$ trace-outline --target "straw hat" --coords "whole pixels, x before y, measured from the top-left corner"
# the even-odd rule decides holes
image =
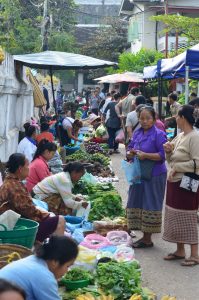
[[[92,112],[89,116],[89,120],[90,124],[91,124],[98,119],[101,120],[101,118],[93,113]]]

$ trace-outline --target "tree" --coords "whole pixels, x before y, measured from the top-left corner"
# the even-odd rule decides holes
[[[118,69],[116,72],[113,68],[109,68],[109,73],[116,73],[114,72],[121,73],[127,71],[142,73],[145,66],[151,66],[157,64],[158,60],[164,57],[163,54],[155,50],[143,49],[142,49],[137,53],[135,54],[128,52],[121,53],[119,57]]]
[[[41,29],[43,17],[43,0],[33,2],[25,0],[1,0],[0,5],[0,43],[7,51],[13,54],[26,53],[41,51]],[[75,41],[72,37],[72,33],[75,21],[74,16],[74,11],[75,5],[73,0],[58,0],[56,1],[49,1],[49,14],[52,21],[48,34],[49,38],[49,44],[51,49],[63,51],[73,47],[75,42]],[[65,48],[62,41],[67,42],[66,47]]]
[[[178,32],[179,34],[188,38],[188,42],[199,42],[199,18],[192,18],[179,15],[159,15],[157,16],[153,16],[151,19],[155,21],[163,22],[166,25],[165,32],[169,32],[173,33]]]
[[[117,61],[120,54],[131,46],[127,41],[127,28],[122,21],[118,18],[105,18],[105,25],[102,25],[93,35],[92,39],[88,41],[86,45],[82,47],[82,54],[87,55],[101,59],[105,59],[113,61]]]

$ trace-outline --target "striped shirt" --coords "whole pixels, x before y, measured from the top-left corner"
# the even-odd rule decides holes
[[[45,198],[47,198],[53,194],[59,194],[62,198],[66,206],[72,209],[77,209],[81,207],[82,206],[82,202],[78,202],[74,200],[76,196],[72,194],[73,183],[72,183],[70,175],[68,172],[61,172],[47,177],[37,184],[33,189],[33,191],[40,199],[45,201]]]

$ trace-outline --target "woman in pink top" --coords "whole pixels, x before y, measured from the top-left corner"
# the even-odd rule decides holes
[[[45,178],[51,175],[47,162],[53,157],[57,149],[57,147],[54,143],[50,142],[47,140],[43,139],[39,143],[32,162],[30,163],[29,170],[29,174],[26,180],[26,186],[29,192],[31,192],[34,186]]]

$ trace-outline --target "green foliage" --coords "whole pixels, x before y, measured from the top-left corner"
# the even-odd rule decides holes
[[[155,50],[143,49],[141,49],[138,53],[134,54],[129,52],[125,52],[120,55],[119,58],[118,68],[117,72],[120,73],[127,71],[136,72],[141,72],[142,74],[144,66],[149,66],[157,64],[157,61],[162,58],[163,58],[163,54]],[[115,71],[113,68],[109,68],[109,73],[115,73]]]
[[[92,56],[101,59],[106,59],[112,61],[118,61],[118,58],[121,53],[129,47],[129,45],[126,38],[127,32],[127,28],[119,18],[107,18],[103,21],[105,21],[105,26],[102,25],[93,35],[93,37],[82,49],[82,54]]]
[[[41,30],[43,19],[43,6],[34,6],[31,2],[24,0],[0,0],[0,42],[2,47],[7,51],[13,54],[37,52],[42,50],[41,43],[42,45],[41,36]],[[75,22],[73,9],[76,7],[73,0],[58,0],[54,1],[49,1],[49,8],[48,12],[51,17],[52,21],[48,29],[49,43],[49,50],[66,51],[74,51],[74,47],[75,41],[72,35]]]
[[[58,32],[54,31],[51,35],[49,39],[49,49],[53,51],[54,49],[55,51],[57,50],[65,52],[75,52],[75,46],[76,42],[75,39],[72,34],[65,32]]]
[[[148,298],[143,292],[141,285],[141,273],[139,264],[135,261],[127,263],[122,262],[118,263],[112,261],[107,263],[100,263],[97,268],[97,272],[96,279],[98,285],[105,294],[110,294],[114,295],[115,299],[129,299],[132,295],[136,293],[143,296],[141,298],[147,300]]]
[[[199,18],[192,18],[179,15],[159,15],[157,16],[153,16],[151,19],[155,21],[163,22],[166,25],[165,32],[169,32],[174,33],[172,32],[177,32],[181,35],[187,37],[189,42],[194,42],[192,41],[198,42],[199,40]]]

